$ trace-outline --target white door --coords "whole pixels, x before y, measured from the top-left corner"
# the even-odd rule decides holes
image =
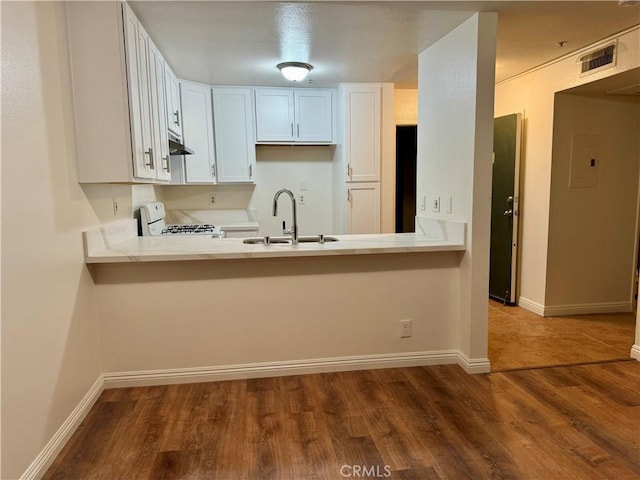
[[[152,118],[149,65],[149,47],[150,39],[147,33],[139,22],[138,25],[138,58],[139,62],[138,67],[140,100],[142,120],[142,136],[144,159],[144,170],[142,175],[137,175],[144,178],[156,178],[156,158],[160,152],[154,150],[152,126]]]
[[[213,88],[214,132],[218,183],[255,183],[255,144],[253,126],[253,110],[251,88]]]
[[[259,142],[293,142],[295,138],[294,135],[294,124],[295,120],[294,111],[294,97],[293,90],[285,89],[260,88],[255,90],[256,112],[256,140]]]
[[[215,183],[215,155],[214,148],[211,91],[209,86],[190,82],[180,82],[181,104],[183,116],[182,121],[184,143],[193,150],[194,154],[184,156],[185,172],[185,179],[187,183]]]
[[[156,159],[156,179],[170,181],[171,180],[169,151],[164,81],[164,60],[160,53],[151,40],[149,43],[149,72],[150,94],[152,118],[152,127],[154,152],[157,152]]]
[[[295,133],[296,141],[314,143],[331,143],[333,139],[333,109],[332,92],[324,90],[295,90],[295,103],[296,129]]]
[[[125,44],[127,56],[127,75],[128,81],[130,118],[131,128],[133,161],[134,177],[139,178],[154,178],[155,174],[149,164],[148,155],[145,151],[145,139],[144,134],[145,128],[143,98],[143,90],[146,90],[146,84],[141,77],[141,62],[146,60],[146,52],[143,52],[143,58],[140,58],[141,54],[139,46],[139,23],[129,6],[125,4]],[[150,129],[146,135],[150,136]]]
[[[371,182],[380,180],[380,142],[381,119],[380,112],[380,85],[367,85],[365,86],[351,86],[345,87],[345,153],[347,164],[348,182]]]
[[[169,65],[165,63],[165,92],[167,107],[167,122],[168,130],[182,139],[182,133],[180,99],[179,82]]]
[[[347,199],[346,234],[363,234],[380,233],[380,200],[379,183],[352,183],[347,185]]]

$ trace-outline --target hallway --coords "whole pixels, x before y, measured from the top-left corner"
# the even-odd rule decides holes
[[[605,362],[615,360],[628,360],[634,340],[636,313],[599,314],[549,317],[541,317],[518,306],[505,306],[492,300],[489,303],[489,358],[491,362],[491,371],[496,372],[536,367]]]

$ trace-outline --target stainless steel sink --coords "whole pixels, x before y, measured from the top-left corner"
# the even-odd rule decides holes
[[[274,237],[266,236],[264,237],[257,237],[247,238],[243,240],[243,244],[252,244],[275,245],[291,245],[292,243],[291,237]],[[334,237],[321,235],[317,235],[313,236],[302,236],[298,237],[298,243],[325,243],[338,241],[338,239]]]

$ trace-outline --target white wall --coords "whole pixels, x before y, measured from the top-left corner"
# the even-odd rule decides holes
[[[394,110],[394,121],[396,125],[417,125],[418,121],[418,89],[395,89]]]
[[[632,304],[635,252],[637,242],[636,219],[638,204],[638,181],[640,169],[640,147],[638,136],[640,129],[640,102],[636,97],[615,95],[594,96],[560,93],[555,96],[547,274],[545,308],[560,311],[569,308],[598,308],[611,311],[631,311]],[[600,147],[592,153],[597,163],[593,171],[597,171],[597,186],[581,188],[569,188],[573,139],[585,135],[596,137]]]
[[[95,268],[104,354],[105,371],[113,372],[219,366],[241,364],[411,352],[439,351],[456,348],[458,253],[450,252],[423,255],[350,256],[271,260],[199,262],[167,262],[163,264],[139,264],[105,265]],[[400,319],[413,319],[413,337],[406,339],[399,338]],[[146,298],[153,298],[154,302],[142,302]]]
[[[81,231],[113,217],[112,196],[121,196],[125,206],[123,216],[129,216],[130,189],[126,187],[83,189],[77,184],[74,145],[73,119],[63,4],[50,2],[2,2],[2,347],[2,468],[0,477],[6,479],[19,478],[102,373],[97,313],[93,300],[94,284],[84,264]]]
[[[458,337],[461,350],[471,357],[487,357],[488,273],[490,224],[491,170],[493,133],[493,109],[496,15],[492,13],[481,13],[474,16],[419,55],[419,117],[417,167],[417,215],[467,222],[467,250],[461,262]],[[426,212],[420,209],[422,196],[427,196],[427,205],[434,196],[452,196],[452,213],[433,213],[428,206]]]
[[[636,29],[621,35],[618,44],[618,58],[616,66],[596,73],[587,77],[578,77],[577,53],[535,70],[496,85],[495,117],[518,112],[523,113],[524,120],[522,161],[521,216],[521,250],[518,300],[521,305],[543,314],[546,301],[547,261],[549,232],[554,98],[555,93],[579,85],[604,78],[640,66],[640,30]]]

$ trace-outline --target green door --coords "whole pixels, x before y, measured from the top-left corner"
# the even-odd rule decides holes
[[[516,299],[516,261],[517,253],[519,162],[521,126],[521,114],[512,114],[505,116],[499,117],[494,120],[494,147],[492,195],[490,263],[489,297],[507,304],[514,304]]]

